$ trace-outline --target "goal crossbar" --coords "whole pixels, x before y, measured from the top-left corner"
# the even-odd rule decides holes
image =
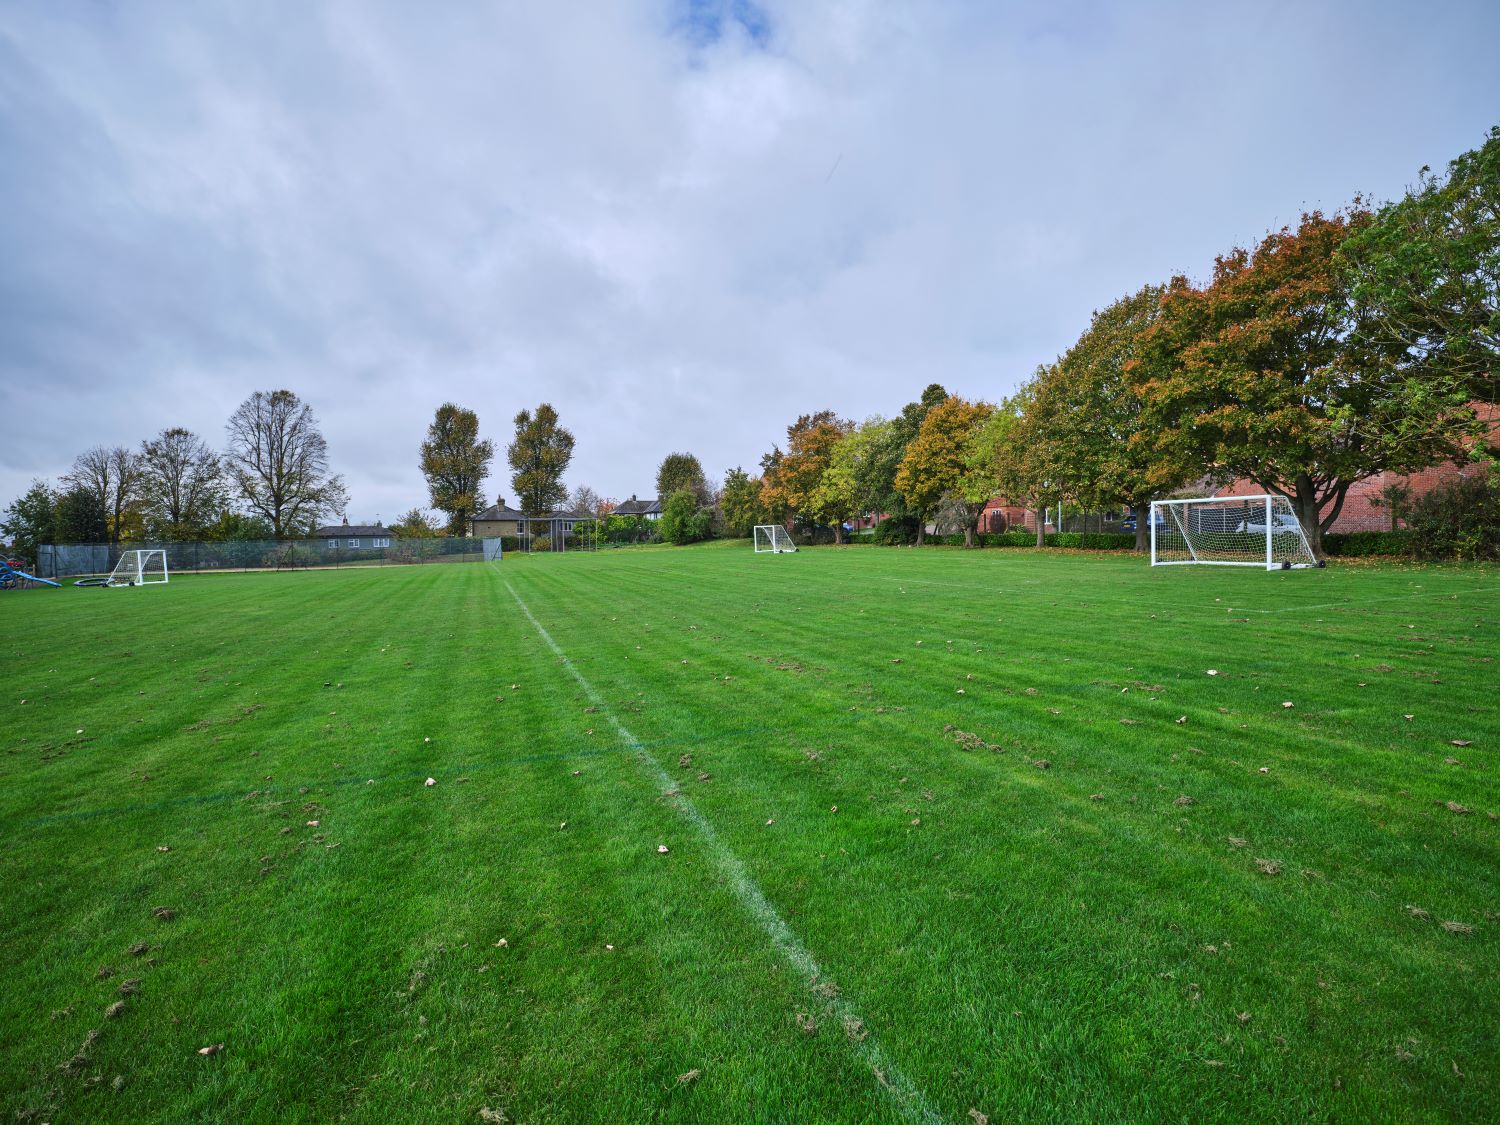
[[[1151,566],[1190,565],[1249,566],[1270,570],[1321,566],[1312,551],[1308,537],[1287,497],[1263,494],[1247,496],[1207,497],[1154,501],[1150,507]]]
[[[109,587],[134,586],[150,584],[166,584],[169,580],[166,553],[164,549],[134,549],[124,551],[104,584]]]

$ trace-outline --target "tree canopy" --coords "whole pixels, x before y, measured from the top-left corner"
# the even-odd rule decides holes
[[[919,545],[925,540],[925,519],[949,493],[964,503],[966,511],[972,509],[970,522],[966,526],[966,541],[972,546],[973,522],[991,494],[981,497],[975,509],[969,495],[991,486],[978,487],[977,480],[988,480],[971,454],[970,447],[975,435],[993,410],[989,404],[970,402],[957,396],[950,396],[928,409],[915,438],[907,447],[895,477],[895,486],[919,520],[917,539]]]
[[[534,412],[522,410],[515,417],[515,435],[507,451],[508,461],[513,471],[512,480],[524,513],[530,517],[541,516],[555,509],[567,499],[567,491],[562,479],[571,460],[575,442],[573,435],[560,425],[557,411],[549,403],[541,403]]]
[[[667,455],[660,464],[656,478],[657,493],[663,504],[676,492],[685,490],[692,493],[701,506],[712,502],[712,493],[699,459],[691,453],[674,452]]]
[[[475,412],[449,402],[438,407],[420,450],[420,467],[427,482],[432,506],[447,514],[449,534],[468,535],[471,521],[480,504],[481,491],[494,453],[492,442],[478,438],[478,418]]]
[[[289,389],[255,392],[232,414],[227,426],[229,475],[248,510],[269,522],[275,539],[306,535],[322,518],[342,512],[348,501],[342,478],[329,472],[326,440],[319,430],[311,408]]]

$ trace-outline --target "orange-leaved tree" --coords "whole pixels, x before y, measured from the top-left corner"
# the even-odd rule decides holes
[[[966,546],[972,546],[974,526],[985,503],[994,492],[977,473],[983,471],[970,454],[971,443],[994,409],[991,404],[970,401],[950,395],[927,412],[915,437],[907,447],[895,477],[895,487],[918,518],[917,545],[924,544],[926,519],[945,497],[962,504],[966,517],[965,532]]]

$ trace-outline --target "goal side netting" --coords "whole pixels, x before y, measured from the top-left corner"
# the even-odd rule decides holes
[[[125,550],[108,578],[105,585],[112,587],[168,583],[166,552],[160,549]]]
[[[781,525],[755,525],[754,530],[754,553],[776,553],[795,552],[797,549],[785,527]]]
[[[1158,501],[1151,504],[1151,566],[1194,564],[1256,566],[1267,570],[1318,566],[1305,531],[1286,496],[1263,495]]]

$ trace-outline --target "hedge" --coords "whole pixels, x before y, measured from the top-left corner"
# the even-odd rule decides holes
[[[1046,534],[1043,542],[1045,547],[1098,550],[1134,550],[1135,536],[1129,533],[1095,533],[1063,532]],[[1018,530],[999,533],[980,534],[975,536],[976,545],[984,547],[1036,547],[1036,537],[1033,531]],[[873,538],[876,543],[903,544],[911,542],[905,537],[909,529],[896,520],[888,520],[877,526]],[[926,536],[926,545],[963,546],[966,538],[961,534],[935,535]]]
[[[1325,553],[1332,557],[1405,556],[1413,553],[1414,546],[1412,534],[1406,530],[1393,531],[1371,531],[1340,533],[1324,533],[1323,544]]]

